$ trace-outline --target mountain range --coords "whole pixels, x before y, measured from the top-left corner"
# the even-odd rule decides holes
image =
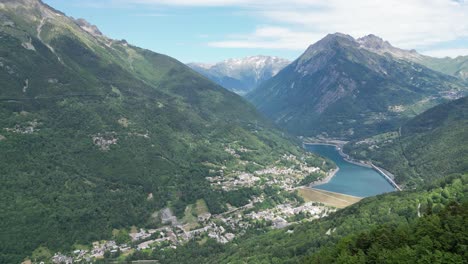
[[[321,135],[346,139],[363,137],[379,133],[397,127],[410,118],[439,103],[461,97],[468,91],[468,85],[460,79],[432,70],[421,64],[415,62],[423,57],[417,53],[396,48],[372,34],[357,40],[346,34],[336,33],[327,36],[311,46],[297,59],[271,79],[265,82],[246,96],[261,112],[275,121],[279,126],[284,127],[295,135],[306,136]]]
[[[257,87],[261,83],[269,79],[278,73],[282,69],[288,65],[290,61],[278,57],[264,56],[252,56],[239,59],[230,59],[214,64],[192,63],[186,65],[227,89],[242,95],[246,94]]]

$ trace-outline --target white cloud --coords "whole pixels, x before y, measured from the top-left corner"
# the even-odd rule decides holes
[[[160,13],[137,13],[139,14],[134,14],[134,16],[141,17],[164,17],[169,16],[168,14]]]
[[[468,48],[455,48],[453,49],[446,49],[434,50],[430,50],[422,52],[423,54],[428,55],[434,57],[442,58],[445,57],[450,57],[454,58],[458,56],[468,56]]]
[[[207,44],[213,47],[236,48],[261,48],[276,49],[299,50],[305,49],[310,43],[310,39],[318,39],[323,36],[313,34],[315,33],[306,32],[292,31],[287,28],[282,27],[262,26],[256,29],[253,33],[244,35],[228,35],[227,40],[211,42]]]
[[[231,6],[244,5],[249,3],[249,0],[113,0],[116,2],[121,2],[137,4],[160,5],[164,5],[171,6],[169,5],[182,6]]]
[[[468,5],[467,1],[444,0],[333,0],[112,0],[120,3],[135,4],[142,4],[156,6],[193,6],[197,7],[218,6],[226,6],[239,7],[248,14],[257,18],[263,26],[258,26],[254,31],[247,34],[238,34],[236,38],[232,37],[233,32],[228,33],[225,39],[209,43],[210,46],[218,47],[298,49],[302,50],[328,33],[341,32],[357,37],[372,33],[382,37],[396,46],[409,49],[413,48],[426,50],[435,45],[452,41],[468,36]]]
[[[359,0],[355,1],[339,0],[330,0],[320,9],[300,9],[292,8],[288,10],[262,10],[258,13],[272,21],[285,23],[295,27],[301,27],[316,33],[324,33],[342,32],[357,37],[371,33],[378,35],[390,41],[396,45],[406,48],[417,48],[442,42],[451,41],[468,34],[468,4],[458,3],[448,0],[410,0],[406,1],[394,0],[377,1],[373,0]]]

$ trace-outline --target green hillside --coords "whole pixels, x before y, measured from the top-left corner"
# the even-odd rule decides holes
[[[438,213],[428,212],[420,218],[408,223],[390,224],[384,224],[366,231],[343,238],[333,246],[325,247],[315,254],[305,259],[303,263],[427,263],[462,263],[468,259],[468,254],[466,249],[468,240],[467,236],[468,232],[467,226],[468,220],[468,204],[452,203]]]
[[[468,80],[468,56],[459,56],[455,58],[445,57],[447,58],[434,58],[425,56],[419,59],[419,63],[420,63],[434,70],[460,78],[464,80]]]
[[[443,175],[458,172],[468,172],[468,166],[468,96],[454,101],[434,107],[411,120],[401,127],[401,137],[398,132],[373,137],[355,142],[346,146],[344,151],[359,159],[368,159],[395,174],[396,181],[410,188],[435,179]]]
[[[97,240],[110,238],[113,229],[133,226],[152,227],[159,225],[158,210],[169,206],[178,217],[183,216],[186,206],[204,198],[211,213],[218,213],[228,209],[226,204],[241,205],[247,203],[253,190],[249,187],[226,190],[212,187],[206,176],[219,176],[227,179],[234,178],[241,172],[249,172],[273,166],[288,154],[322,167],[323,160],[306,153],[294,142],[279,132],[240,97],[216,85],[170,57],[132,46],[124,41],[118,41],[107,38],[85,21],[74,20],[36,0],[3,1],[0,5],[0,177],[2,183],[0,187],[0,263],[18,263],[40,246],[55,250],[69,250],[74,243],[88,243]]]

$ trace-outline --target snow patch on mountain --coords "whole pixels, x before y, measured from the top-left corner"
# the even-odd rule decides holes
[[[288,65],[289,65],[290,61],[285,59],[273,56],[254,56],[242,58],[234,58],[225,60],[216,64],[194,63],[189,63],[188,66],[228,89],[240,94],[245,94],[258,86],[262,82],[276,75],[281,70]]]

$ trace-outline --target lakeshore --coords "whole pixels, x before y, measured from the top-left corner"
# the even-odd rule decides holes
[[[347,162],[360,166],[373,169],[379,173],[382,176],[398,191],[402,191],[402,189],[394,180],[394,175],[384,169],[377,166],[371,162],[362,161],[353,159],[347,154],[343,152],[343,147],[348,141],[332,140],[323,142],[303,142],[303,145],[319,145],[334,146],[342,158]],[[312,187],[317,186],[321,184],[325,184],[329,182],[338,171],[340,169],[336,170],[331,177],[327,175],[327,177],[319,182],[314,182],[309,186]]]
[[[328,183],[338,172],[339,171],[339,167],[337,167],[337,168],[333,170],[328,172],[326,177],[322,179],[315,181],[309,184],[308,186],[312,188],[313,187],[324,184]]]
[[[348,156],[342,152],[342,143],[338,146],[329,142],[323,143],[313,143],[304,145],[310,151],[326,157],[334,161],[340,170],[331,171],[324,179],[311,183],[311,188],[323,190],[360,197],[367,197],[398,190],[391,181],[391,179],[384,176],[384,172],[372,166],[374,164],[359,162],[354,160],[350,160]]]

